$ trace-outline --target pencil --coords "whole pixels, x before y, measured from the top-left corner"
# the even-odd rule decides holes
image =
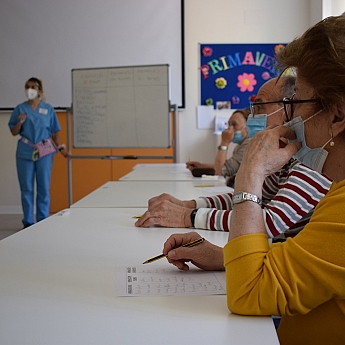
[[[180,247],[192,247],[201,243],[204,241],[204,238],[200,238],[198,239],[193,241],[185,244]],[[165,257],[167,257],[167,254],[160,254],[160,255],[153,257],[149,259],[142,263],[145,264],[150,263]]]

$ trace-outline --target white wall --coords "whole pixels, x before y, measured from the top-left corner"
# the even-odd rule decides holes
[[[215,139],[211,130],[198,130],[196,124],[196,107],[199,103],[199,73],[198,68],[199,64],[198,43],[265,43],[288,42],[305,31],[308,27],[314,24],[322,18],[322,5],[325,0],[211,0],[185,0],[185,25],[186,47],[185,51],[186,59],[185,67],[186,71],[186,109],[180,113],[180,162],[184,162],[189,159],[212,162],[215,156]],[[20,212],[21,208],[19,188],[16,175],[15,160],[15,152],[17,139],[12,136],[7,125],[9,114],[0,113],[0,169],[1,173],[0,186],[0,212]],[[340,9],[339,0],[334,0],[334,11]],[[341,13],[331,13],[336,15]]]
[[[338,15],[345,12],[345,1],[343,0],[323,0],[322,3],[322,18],[325,18],[329,16]]]
[[[186,95],[186,110],[180,114],[180,161],[195,160],[213,162],[215,155],[215,146],[212,140],[212,130],[197,130],[196,125],[196,107],[199,103],[200,82],[199,77],[199,56],[198,43],[265,43],[288,42],[297,36],[301,35],[307,28],[321,19],[321,0],[291,0],[287,1],[281,0],[212,0],[186,0],[185,23],[186,40],[185,44]]]
[[[9,129],[8,124],[10,113],[0,113],[0,189],[0,213],[21,213],[21,205],[19,184],[17,178],[15,155],[18,138],[13,137]]]

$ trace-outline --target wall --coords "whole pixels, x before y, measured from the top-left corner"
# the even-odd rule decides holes
[[[336,15],[340,15],[340,14],[345,12],[345,1],[343,0],[323,0],[322,3],[322,18],[325,18],[329,16]]]
[[[13,137],[9,129],[8,124],[10,113],[0,113],[0,169],[1,173],[0,184],[0,213],[21,213],[21,208],[20,193],[15,163],[15,155],[18,137]]]
[[[184,162],[189,159],[212,162],[215,155],[215,139],[211,130],[198,130],[196,124],[196,107],[199,102],[199,67],[198,43],[254,43],[287,42],[301,34],[309,27],[322,18],[322,5],[331,0],[291,0],[287,1],[279,0],[185,0],[185,50],[186,60],[185,64],[186,76],[186,109],[180,113],[180,129],[179,133],[180,145],[180,162]],[[1,163],[0,196],[0,213],[17,212],[21,210],[19,187],[16,175],[15,160],[15,152],[17,139],[13,137],[9,131],[7,124],[10,114],[0,113],[0,159]],[[339,0],[333,0],[333,11],[339,11]],[[341,14],[333,12],[332,14]]]
[[[297,0],[282,1],[272,0],[245,0],[241,1],[233,0],[216,0],[211,2],[207,0],[186,0],[185,23],[186,40],[185,44],[186,96],[186,110],[180,115],[180,161],[195,160],[213,162],[215,155],[215,147],[212,143],[212,130],[198,130],[196,126],[196,107],[199,101],[199,62],[198,43],[265,43],[288,42],[305,31],[310,26],[321,19],[321,1]]]

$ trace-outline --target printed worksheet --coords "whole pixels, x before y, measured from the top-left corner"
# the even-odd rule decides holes
[[[140,265],[136,266],[116,266],[116,296],[154,296],[177,295],[203,295],[226,294],[225,279],[225,272],[207,271],[192,268],[188,271],[181,271],[172,266],[154,265]]]

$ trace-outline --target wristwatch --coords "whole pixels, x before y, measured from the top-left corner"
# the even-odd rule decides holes
[[[58,151],[61,151],[66,148],[66,145],[64,144],[62,144],[57,147]]]
[[[199,209],[195,209],[191,212],[190,217],[193,228],[195,226],[195,222],[196,214],[198,210]]]
[[[218,148],[218,150],[222,150],[225,151],[229,148],[227,146],[219,145]]]
[[[262,201],[257,195],[248,193],[246,192],[241,191],[236,193],[235,193],[232,198],[232,203],[235,204],[241,203],[245,201],[252,201],[259,204],[261,207],[262,205]]]

